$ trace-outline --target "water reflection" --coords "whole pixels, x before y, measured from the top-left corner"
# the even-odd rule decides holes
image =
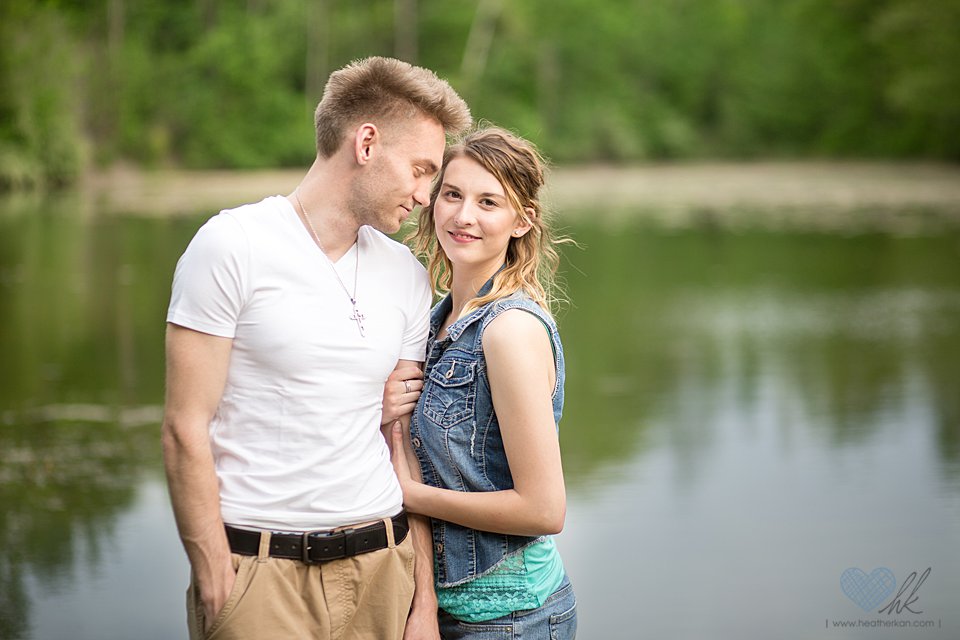
[[[649,229],[610,233],[586,227],[573,232],[588,248],[568,254],[571,265],[567,274],[576,306],[563,317],[563,328],[570,345],[570,402],[564,432],[567,463],[576,476],[634,455],[644,444],[648,426],[656,416],[671,416],[674,447],[710,450],[712,434],[701,427],[717,412],[715,394],[731,386],[744,412],[767,385],[776,383],[778,395],[798,409],[797,425],[825,424],[834,444],[868,437],[874,416],[916,392],[918,376],[933,412],[942,457],[944,473],[956,473],[960,430],[960,397],[951,391],[960,376],[960,275],[956,268],[960,247],[957,236],[912,239],[869,234],[850,238],[757,233],[719,234],[713,231],[670,233]]]
[[[947,626],[960,590],[960,558],[954,548],[960,533],[960,408],[953,389],[960,376],[960,244],[956,238],[839,237],[690,231],[672,234],[646,228],[612,234],[583,227],[575,233],[589,248],[568,275],[577,306],[563,321],[569,343],[569,412],[563,426],[564,456],[571,469],[573,497],[561,546],[579,588],[587,637],[760,638],[868,637],[827,626],[865,614],[838,590],[839,576],[848,567],[890,566],[904,581],[911,571],[933,568],[924,598],[925,611]],[[951,638],[951,630],[925,629],[925,637]],[[900,637],[896,628],[869,637]]]
[[[89,577],[75,574],[74,566],[98,567],[109,554],[115,521],[129,508],[145,470],[158,468],[159,454],[156,431],[162,394],[162,311],[176,254],[172,251],[194,224],[114,219],[91,221],[74,215],[76,202],[69,197],[0,217],[0,349],[3,365],[0,369],[0,567],[0,638],[30,637],[31,620],[40,614],[27,596],[29,577],[44,592],[83,589]]]
[[[0,550],[0,612],[0,638],[23,638],[30,621],[33,605],[26,596],[28,575],[49,592],[83,588],[85,579],[70,570],[77,564],[96,567],[112,552],[110,543],[116,518],[129,508],[144,469],[154,464],[156,435],[154,428],[122,430],[113,425],[93,425],[81,422],[27,423],[0,427],[3,465],[0,474]]]
[[[868,439],[879,418],[921,393],[933,395],[927,401],[943,447],[939,450],[946,462],[957,461],[957,441],[960,416],[955,396],[932,378],[943,376],[945,381],[960,379],[960,344],[955,325],[960,316],[960,290],[913,288],[839,293],[745,291],[707,294],[677,301],[670,324],[684,334],[721,347],[722,376],[744,382],[742,403],[749,408],[749,393],[762,380],[779,380],[778,397],[801,411],[796,424],[804,428],[826,421],[832,442],[839,445]],[[694,384],[698,388],[710,388],[709,380]],[[956,471],[956,467],[946,464],[944,471]]]
[[[836,588],[839,572],[848,566],[933,566],[927,607],[949,617],[948,603],[960,598],[960,567],[952,545],[960,535],[960,324],[960,233],[911,238],[880,234],[842,235],[681,230],[575,224],[568,230],[585,248],[566,250],[565,275],[573,305],[560,316],[568,361],[568,387],[562,439],[570,493],[569,525],[559,541],[581,597],[583,637],[853,637],[821,630],[825,618],[843,616],[850,603]],[[174,263],[203,218],[82,218],[68,198],[0,216],[0,467],[0,638],[38,638],[72,628],[56,602],[89,619],[78,637],[129,637],[138,620],[150,622],[137,637],[181,637],[186,564],[179,550],[160,481],[157,429],[162,395],[162,324]],[[103,621],[136,583],[144,596],[121,620]],[[757,616],[753,627],[743,621],[743,599]],[[141,556],[139,538],[164,551]],[[636,614],[642,611],[645,633],[638,632]],[[159,576],[142,586],[136,575]]]

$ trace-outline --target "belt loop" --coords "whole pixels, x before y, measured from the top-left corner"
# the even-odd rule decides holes
[[[384,522],[387,539],[387,544],[388,548],[392,549],[396,547],[395,535],[393,523],[392,518],[383,518],[382,520],[383,524]]]
[[[270,553],[271,530],[262,530],[260,533],[260,540],[258,554],[258,562],[262,563],[268,560]]]

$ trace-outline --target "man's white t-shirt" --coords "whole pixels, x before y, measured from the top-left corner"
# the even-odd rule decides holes
[[[327,529],[391,516],[401,510],[402,496],[380,428],[383,388],[398,359],[423,361],[431,296],[427,273],[407,248],[369,227],[360,227],[358,242],[334,265],[345,285],[352,292],[359,251],[356,304],[365,317],[362,337],[347,293],[287,199],[277,195],[258,203],[220,212],[200,228],[176,266],[167,321],[193,330],[234,339],[225,391],[208,431],[219,482],[222,518],[229,524],[279,530]]]

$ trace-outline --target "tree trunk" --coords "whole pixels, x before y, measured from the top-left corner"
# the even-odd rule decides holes
[[[107,8],[108,14],[108,54],[110,61],[111,67],[113,67],[118,57],[122,55],[122,51],[125,34],[125,0],[109,0]]]
[[[394,47],[395,57],[413,64],[417,64],[418,54],[418,11],[417,0],[394,0]]]
[[[466,43],[461,69],[465,82],[470,83],[480,78],[484,73],[497,24],[503,5],[502,0],[480,0]]]
[[[306,36],[307,40],[305,68],[305,96],[308,110],[312,111],[320,100],[329,70],[330,32],[330,5],[333,0],[312,0],[308,4],[306,24],[307,32]]]
[[[545,132],[548,136],[556,130],[559,118],[560,106],[560,92],[561,68],[556,45],[551,41],[540,42],[538,47],[537,86],[538,109]]]
[[[218,0],[200,0],[200,15],[204,30],[204,31],[209,32],[216,26],[218,19]]]

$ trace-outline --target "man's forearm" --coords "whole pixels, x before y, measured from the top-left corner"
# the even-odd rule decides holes
[[[220,513],[219,486],[208,442],[191,442],[176,435],[180,430],[169,424],[165,424],[163,441],[164,459],[170,495],[178,530],[193,571],[202,592],[222,590],[224,580],[232,574],[230,552]]]
[[[435,616],[437,609],[437,600],[434,588],[433,548],[431,528],[429,518],[416,514],[408,514],[411,534],[415,552],[414,576],[415,584],[415,591],[412,609],[416,611],[424,607],[431,615]]]
[[[404,640],[439,639],[438,618],[438,606],[434,583],[434,562],[431,518],[422,515],[407,512],[415,555],[414,568],[414,580],[415,590],[410,612],[404,634]],[[416,478],[420,479],[419,466],[409,444],[409,415],[396,420],[400,425],[401,433],[405,434],[401,440],[406,440],[406,445],[393,439],[392,429],[387,431],[392,425],[385,425],[385,437],[388,443],[396,443],[392,446],[401,447],[400,455],[406,458]]]
[[[226,381],[232,347],[232,339],[209,335],[168,323],[166,341],[167,364],[165,413],[162,428],[162,440],[165,468],[171,500],[181,539],[190,563],[203,606],[206,625],[210,624],[228,598],[236,578],[220,511],[219,485],[209,438],[208,426],[217,409]]]

